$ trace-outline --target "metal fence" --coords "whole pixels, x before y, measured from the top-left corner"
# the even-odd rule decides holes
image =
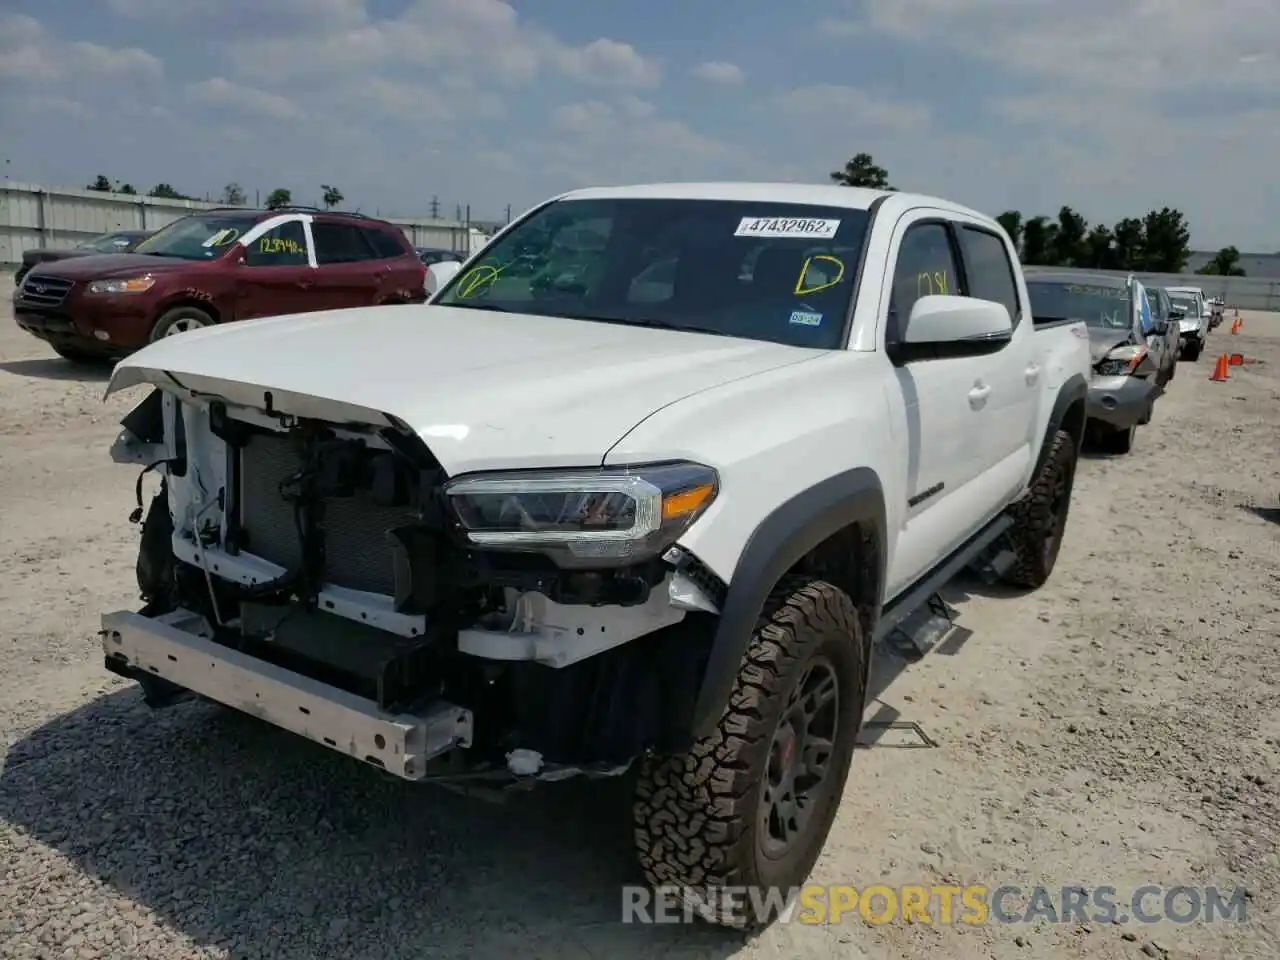
[[[20,262],[23,250],[69,248],[95,236],[118,230],[154,230],[191,213],[212,209],[221,205],[197,201],[175,200],[62,188],[49,188],[34,184],[12,181],[0,181],[0,264],[14,265]],[[477,247],[477,230],[470,222],[446,219],[384,217],[401,228],[414,246],[444,248],[466,254]]]
[[[1193,274],[1176,274],[1133,272],[1137,279],[1145,285],[1163,287],[1188,286],[1202,288],[1209,297],[1221,296],[1228,306],[1241,309],[1272,311],[1280,310],[1280,280],[1244,277],[1228,277]],[[1098,273],[1122,277],[1128,275],[1125,271],[1091,270],[1081,272]]]

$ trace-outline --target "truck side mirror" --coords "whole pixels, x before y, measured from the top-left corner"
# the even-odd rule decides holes
[[[443,261],[427,266],[426,275],[424,282],[425,290],[428,296],[433,296],[447,284],[461,270],[461,264],[456,261]]]
[[[894,345],[894,361],[903,363],[915,360],[979,356],[997,352],[1011,341],[1013,333],[1012,321],[1006,306],[996,302],[968,297],[944,295],[927,295],[916,300],[911,310],[902,343]]]

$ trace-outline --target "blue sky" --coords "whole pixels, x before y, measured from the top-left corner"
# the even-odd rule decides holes
[[[1280,3],[1268,0],[898,0],[650,0],[643,4],[591,4],[581,0],[90,0],[75,4],[6,0],[0,19],[0,157],[6,177],[54,185],[81,185],[100,172],[145,190],[163,180],[188,193],[217,195],[232,180],[253,192],[288,186],[298,202],[318,202],[321,182],[339,185],[351,207],[405,216],[426,215],[436,195],[445,215],[467,202],[476,218],[499,218],[561,190],[594,184],[675,179],[768,179],[821,182],[855,152],[870,151],[899,188],[940,195],[989,211],[1055,214],[1062,203],[1105,223],[1168,205],[1187,213],[1196,247],[1280,251]]]

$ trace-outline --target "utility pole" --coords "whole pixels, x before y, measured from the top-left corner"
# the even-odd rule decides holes
[[[506,223],[510,224],[511,220],[511,215],[512,209],[511,204],[506,204]]]
[[[439,201],[438,196],[433,196],[431,202],[431,219],[439,219]]]

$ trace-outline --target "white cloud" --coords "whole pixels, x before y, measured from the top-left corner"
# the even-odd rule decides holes
[[[20,83],[28,83],[99,79],[116,80],[158,80],[164,73],[162,60],[137,47],[118,48],[82,41],[66,42],[52,36],[35,20],[27,15],[0,15],[0,75]]]
[[[563,105],[553,112],[552,122],[556,129],[564,132],[586,136],[600,134],[612,128],[618,121],[613,107],[600,101],[587,101]]]
[[[661,71],[657,63],[642,56],[631,45],[601,37],[581,47],[559,46],[554,55],[555,60],[565,73],[583,81],[600,84],[637,87],[653,86],[660,82]]]
[[[512,86],[526,86],[545,68],[585,83],[626,87],[651,87],[661,80],[661,67],[628,44],[602,37],[577,47],[520,20],[514,8],[501,0],[412,0],[409,7],[396,18],[343,22],[324,35],[246,36],[226,45],[226,54],[238,72],[267,81],[280,82],[391,69],[413,72],[425,80],[444,71],[458,72],[480,82],[500,82]]]
[[[722,61],[706,61],[695,66],[691,72],[693,76],[706,81],[719,84],[732,85],[744,82],[745,75],[742,69],[733,63]]]
[[[194,103],[224,107],[271,120],[291,120],[303,117],[303,111],[286,97],[234,83],[222,77],[216,77],[187,86],[187,94]]]
[[[1280,39],[1280,5],[1270,0],[1218,0],[1214,3],[1192,3],[1181,0],[1077,0],[1071,4],[1052,0],[867,0],[866,24],[872,31],[900,39],[944,45],[1038,80],[1127,96],[1181,90],[1232,89],[1274,90],[1280,82],[1280,61],[1240,62]]]
[[[106,8],[119,17],[146,24],[164,23],[207,34],[211,31],[217,34],[238,33],[250,24],[255,35],[323,33],[360,24],[366,20],[365,0],[250,0],[111,0],[106,0]]]
[[[907,132],[921,131],[929,126],[931,114],[926,104],[890,99],[856,87],[828,84],[798,87],[768,99],[761,105],[762,109],[776,116],[780,122],[790,122],[811,128],[815,122],[821,122],[826,130],[848,131],[850,137],[865,136],[868,130]]]

